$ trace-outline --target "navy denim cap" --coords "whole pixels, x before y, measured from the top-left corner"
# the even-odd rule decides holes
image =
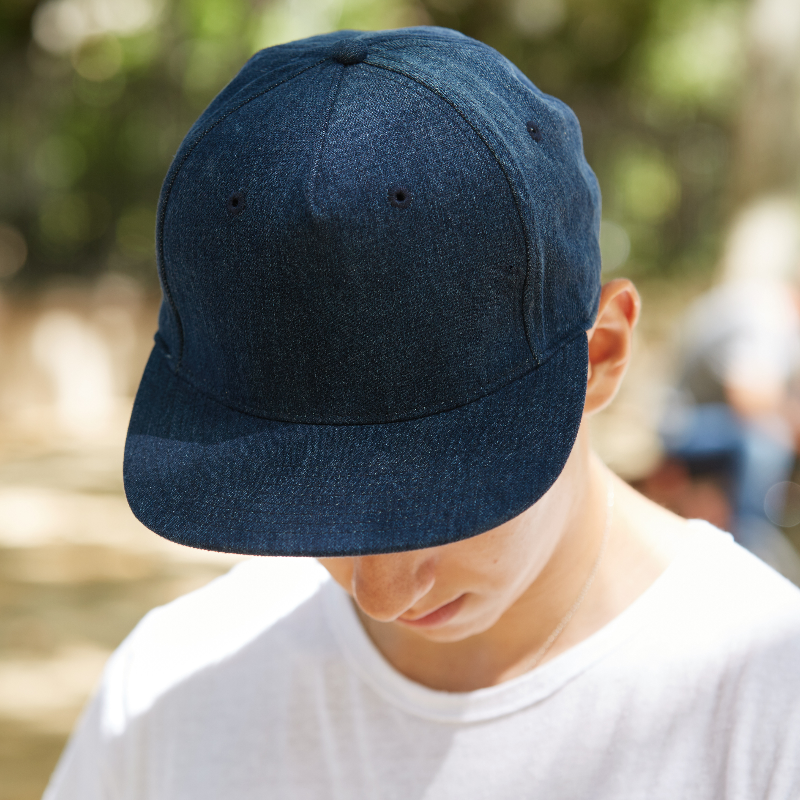
[[[599,295],[599,189],[583,154],[579,124],[568,106],[538,90],[513,64],[489,47],[446,28],[415,28],[371,33],[345,31],[269,48],[256,54],[211,104],[186,136],[165,179],[158,212],[157,255],[164,297],[155,344],[135,401],[125,452],[126,497],[139,520],[164,537],[194,547],[237,553],[321,556],[393,552],[440,545],[480,534],[518,515],[541,497],[559,475],[574,444],[584,405],[588,357],[586,331],[594,321]]]

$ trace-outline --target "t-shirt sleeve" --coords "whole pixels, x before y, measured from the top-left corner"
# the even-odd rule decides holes
[[[773,610],[772,619],[764,618],[745,652],[737,652],[736,645],[730,653],[730,664],[720,696],[732,710],[723,716],[728,720],[727,784],[724,796],[735,798],[763,798],[767,800],[793,800],[800,797],[800,699],[800,619],[797,600],[786,592],[789,607],[784,615],[778,607]]]
[[[314,596],[327,575],[321,566],[307,559],[266,559],[243,562],[229,573],[163,607],[151,610],[139,623],[109,659],[96,694],[89,703],[70,740],[53,775],[43,800],[137,800],[175,797],[174,786],[188,752],[185,736],[213,750],[213,725],[205,717],[202,725],[195,727],[197,708],[225,718],[239,707],[229,705],[225,691],[211,699],[192,695],[203,676],[209,676],[222,664],[232,664],[275,624]],[[285,672],[286,661],[276,656],[280,675]],[[264,666],[261,662],[256,668],[262,679]],[[199,796],[194,787],[190,796]]]
[[[43,796],[43,800],[115,800],[119,797],[111,782],[108,759],[110,742],[102,723],[106,685],[102,685],[86,707],[62,755]]]
[[[128,679],[136,651],[135,641],[139,632],[152,615],[151,611],[112,655],[105,667],[99,686],[85,708],[64,750],[43,796],[43,800],[120,800],[131,795],[124,772],[136,750],[128,713]]]
[[[790,737],[780,743],[776,767],[769,779],[767,792],[765,796],[766,800],[791,800],[800,797],[800,768],[798,764],[798,753],[800,753],[800,738],[796,724]]]
[[[765,789],[762,796],[767,800],[793,800],[800,797],[800,671],[800,623],[787,632],[787,645],[778,652],[768,653],[767,666],[763,671],[763,681],[769,684],[775,698],[769,707],[755,708],[753,715],[755,728],[753,750],[758,750],[766,742],[772,741],[774,749],[770,752],[764,752],[760,760],[764,766]],[[758,718],[758,728],[754,721]]]

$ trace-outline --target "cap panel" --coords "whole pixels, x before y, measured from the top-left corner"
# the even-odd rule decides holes
[[[173,167],[179,166],[183,156],[196,144],[198,139],[212,127],[238,108],[258,95],[292,79],[308,69],[329,59],[331,50],[337,42],[349,39],[359,39],[365,35],[353,30],[342,30],[267,48],[257,52],[248,60],[237,74],[211,102],[189,131],[175,157]],[[169,174],[165,182],[165,187],[169,184],[170,178]]]
[[[488,145],[508,179],[528,241],[529,276],[525,296],[527,328],[533,350],[541,356],[593,323],[599,296],[599,231],[600,197],[596,180],[583,155],[579,125],[572,111],[564,104],[538,90],[517,68],[493,49],[462,36],[435,29],[417,28],[383,41],[370,42],[369,62],[414,78],[453,104]],[[535,121],[542,137],[534,139],[527,130],[527,122]]]
[[[172,193],[174,182],[186,160],[207,134],[237,110],[257,97],[293,79],[326,58],[327,42],[320,42],[317,48],[306,48],[297,42],[261,51],[253,56],[236,76],[217,96],[188,132],[175,156],[162,186],[159,199],[156,232],[156,253],[159,278],[164,296],[159,317],[159,331],[162,342],[167,346],[174,364],[179,365],[183,355],[184,333],[182,324],[165,271],[165,258],[163,242],[163,228],[167,205]],[[336,38],[348,32],[340,32],[317,39]]]
[[[252,325],[269,310],[268,302],[253,288],[259,286],[259,245],[263,249],[270,223],[276,223],[271,210],[283,206],[304,208],[303,189],[314,160],[319,127],[320,108],[335,87],[338,76],[331,70],[321,73],[317,66],[315,79],[307,83],[304,91],[286,90],[286,82],[275,85],[270,74],[258,77],[226,107],[218,107],[216,116],[207,116],[205,125],[194,126],[202,131],[176,158],[169,180],[169,192],[162,192],[160,244],[162,271],[181,326],[181,339],[168,337],[176,325],[160,329],[174,369],[184,372],[217,396],[226,400],[249,379],[247,371],[234,360],[241,344],[240,323]],[[235,193],[243,195],[242,213],[232,214],[227,206]],[[281,264],[291,263],[291,252],[283,252]],[[277,220],[278,227],[285,226],[285,220]],[[269,114],[277,106],[278,114]]]
[[[181,370],[191,382],[232,407],[272,419],[313,423],[373,423],[407,419],[463,405],[528,372],[534,364],[525,334],[521,308],[525,275],[525,244],[511,193],[494,157],[464,119],[449,105],[416,82],[363,63],[345,67],[329,61],[241,107],[202,139],[182,165],[167,205],[163,233],[166,271],[186,334]],[[225,201],[240,192],[244,209],[233,214]],[[402,189],[401,205],[390,194]]]
[[[560,100],[543,93],[514,65],[508,62],[517,78],[531,93],[541,96],[559,121],[549,130],[554,131],[561,125],[560,147],[549,152],[548,126],[539,125],[541,151],[550,157],[550,172],[542,170],[543,182],[557,187],[553,195],[559,202],[548,203],[548,193],[534,192],[534,207],[533,220],[539,243],[539,286],[529,282],[526,293],[526,306],[541,319],[541,345],[546,351],[554,346],[578,324],[587,330],[594,322],[599,302],[601,267],[599,236],[601,216],[601,195],[597,179],[583,154],[582,136],[578,120],[570,108]],[[529,180],[528,185],[537,186],[538,180]],[[529,171],[530,164],[522,167]]]

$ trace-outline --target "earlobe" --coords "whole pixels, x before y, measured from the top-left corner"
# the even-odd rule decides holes
[[[630,360],[633,331],[638,319],[640,307],[640,297],[635,287],[628,279],[617,279],[603,285],[596,322],[588,333],[589,355],[587,386],[584,415],[595,413],[603,409],[612,401],[618,390]]]

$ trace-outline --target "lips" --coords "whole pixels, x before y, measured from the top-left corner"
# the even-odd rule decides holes
[[[457,614],[464,602],[465,596],[463,594],[454,600],[430,612],[423,616],[411,619],[399,617],[396,621],[404,625],[412,627],[426,628],[437,627],[445,624]]]

